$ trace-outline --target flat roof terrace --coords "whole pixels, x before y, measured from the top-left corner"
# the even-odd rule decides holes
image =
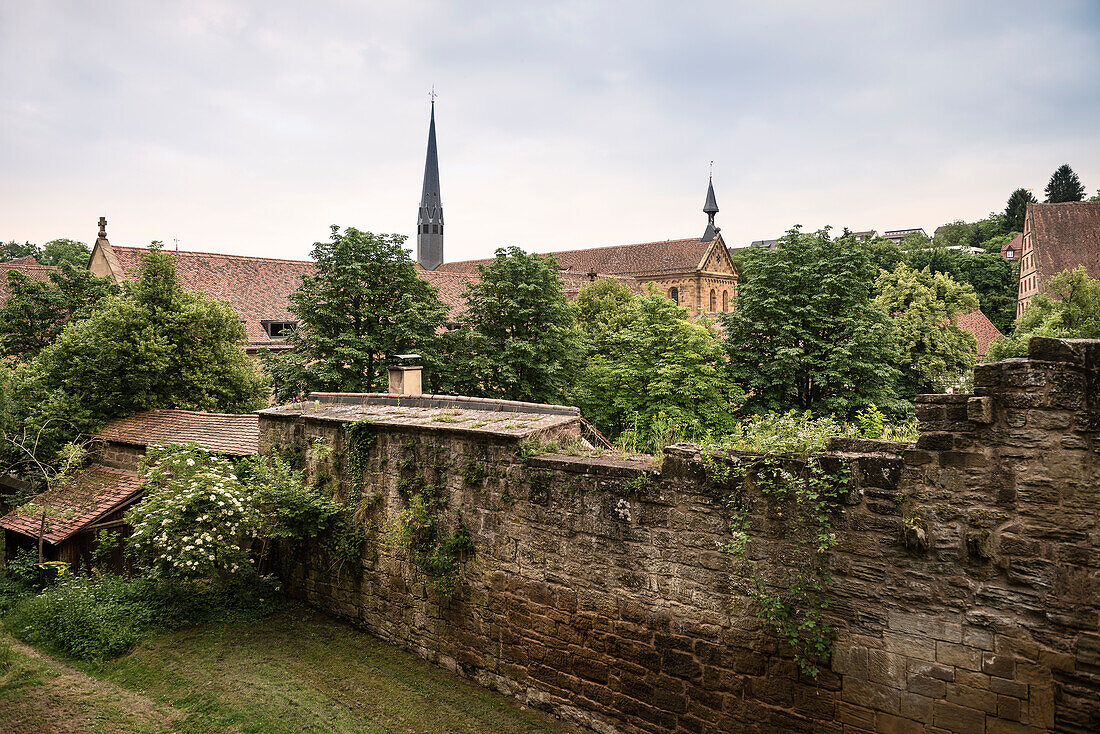
[[[406,427],[453,432],[464,432],[521,438],[572,424],[579,424],[581,420],[579,409],[575,407],[455,396],[421,395],[414,396],[379,393],[313,393],[307,401],[260,410],[258,414],[272,418],[302,418],[324,422],[346,423],[363,421],[382,426]]]

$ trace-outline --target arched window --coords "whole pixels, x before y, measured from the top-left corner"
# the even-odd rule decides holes
[[[728,312],[728,291],[724,290],[722,296],[722,312]]]
[[[716,292],[713,288],[710,292],[710,312],[714,313],[717,309],[717,301]]]
[[[674,287],[669,289],[668,296],[675,304],[679,305],[679,297],[678,288]]]

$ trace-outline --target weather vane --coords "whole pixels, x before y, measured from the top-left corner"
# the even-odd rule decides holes
[[[709,165],[710,167],[709,171],[709,175],[712,179],[713,173],[713,160],[711,160]]]
[[[431,88],[430,97],[432,103],[433,105],[435,101],[437,96],[434,90],[434,83]]]

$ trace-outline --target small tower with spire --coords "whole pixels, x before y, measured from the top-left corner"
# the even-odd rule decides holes
[[[431,113],[422,194],[417,221],[417,261],[426,270],[435,270],[443,261],[443,234],[444,222],[441,202],[434,111],[435,94],[433,88],[431,106]]]
[[[703,211],[708,217],[708,223],[705,231],[700,240],[702,242],[708,242],[714,239],[719,231],[719,228],[715,226],[714,219],[719,210],[716,200],[713,186],[712,173],[708,182],[708,189]]]

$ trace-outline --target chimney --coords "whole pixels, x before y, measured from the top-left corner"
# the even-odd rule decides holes
[[[422,357],[417,354],[402,354],[396,356],[396,363],[388,367],[388,394],[405,395],[422,395],[422,365],[416,364]]]

